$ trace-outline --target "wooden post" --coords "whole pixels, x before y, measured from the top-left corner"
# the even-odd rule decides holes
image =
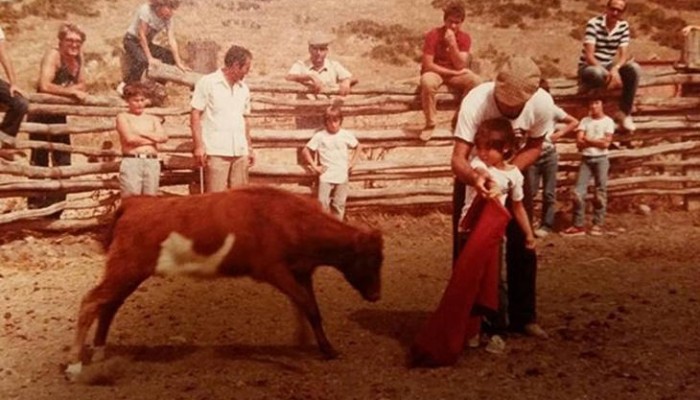
[[[188,63],[192,70],[199,73],[206,74],[213,72],[217,69],[218,66],[217,62],[220,46],[215,42],[211,40],[195,40],[187,43],[186,48],[188,56]]]
[[[681,65],[685,66],[686,69],[693,70],[700,70],[700,30],[696,29],[692,29],[685,38],[685,45],[681,57]]]

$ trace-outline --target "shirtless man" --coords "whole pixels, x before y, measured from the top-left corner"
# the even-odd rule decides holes
[[[118,114],[116,118],[116,128],[119,134],[123,157],[120,168],[119,178],[121,195],[123,198],[133,195],[157,195],[159,186],[160,168],[157,152],[157,145],[165,142],[169,139],[164,132],[160,119],[152,115],[144,114],[145,107],[147,103],[147,89],[141,82],[133,82],[124,87],[124,97],[128,104],[128,111]]]

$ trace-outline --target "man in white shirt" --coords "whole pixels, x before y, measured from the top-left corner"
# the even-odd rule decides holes
[[[332,36],[319,32],[315,32],[309,39],[308,43],[309,59],[302,61],[298,61],[292,65],[285,78],[286,80],[291,81],[298,82],[306,86],[314,93],[318,93],[324,89],[338,89],[340,95],[344,96],[350,93],[352,75],[343,65],[336,61],[327,58],[329,51],[329,45],[332,40]]]
[[[481,194],[488,195],[488,179],[476,172],[470,164],[476,131],[482,122],[493,118],[504,117],[510,120],[514,129],[525,135],[524,144],[510,162],[522,171],[536,161],[539,156],[547,126],[553,117],[554,103],[549,93],[539,87],[541,75],[538,66],[528,57],[511,57],[497,75],[495,82],[486,82],[472,89],[462,101],[458,115],[452,158],[452,170],[456,176],[453,207],[454,213],[453,217],[454,257],[458,255],[463,244],[457,241],[457,223],[464,199],[465,184],[471,185]],[[535,286],[537,263],[536,253],[525,248],[525,236],[517,224],[511,221],[507,231],[507,247],[506,252],[508,295],[508,327],[513,330],[522,331],[533,336],[545,338],[547,334],[536,322],[536,303]],[[525,199],[531,198],[526,184]],[[525,206],[531,216],[531,203]]]
[[[352,74],[339,62],[328,58],[329,46],[332,41],[332,36],[322,32],[314,32],[308,41],[309,58],[305,60],[299,60],[294,63],[285,77],[286,80],[300,83],[308,88],[309,93],[299,93],[297,99],[328,99],[328,94],[319,93],[325,90],[337,90],[340,96],[345,96],[350,93],[353,81]],[[321,129],[324,123],[322,113],[314,115],[299,115],[295,120],[296,127],[300,129]]]
[[[235,186],[248,184],[248,168],[254,164],[254,155],[251,143],[250,128],[246,116],[250,114],[251,107],[250,90],[243,80],[251,68],[252,53],[243,47],[234,45],[226,53],[223,68],[202,77],[196,84],[191,103],[192,108],[190,122],[194,146],[193,153],[198,164],[205,169],[205,192],[219,192]]]

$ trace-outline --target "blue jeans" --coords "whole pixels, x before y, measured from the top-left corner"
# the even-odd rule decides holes
[[[318,198],[324,210],[336,216],[341,222],[344,218],[346,202],[349,189],[349,183],[347,182],[340,184],[331,183],[319,181],[318,192]],[[331,200],[331,192],[333,194]]]
[[[534,197],[539,187],[540,179],[542,180],[543,184],[541,228],[551,231],[554,225],[556,197],[556,192],[558,165],[558,154],[555,148],[553,147],[543,151],[535,163],[527,169],[526,174],[528,181]]]
[[[602,225],[606,214],[607,198],[607,185],[609,166],[610,166],[607,154],[600,156],[583,156],[579,170],[575,190],[574,221],[574,226],[579,227],[584,227],[585,207],[585,199],[587,192],[588,183],[592,175],[595,182],[595,196],[593,202],[594,211],[593,222],[594,225]]]
[[[630,115],[633,107],[634,98],[639,84],[639,80],[641,72],[641,68],[636,62],[630,61],[621,66],[619,71],[622,82],[622,95],[620,99],[619,106],[620,110],[627,115]],[[586,66],[579,69],[578,74],[581,84],[587,88],[593,89],[606,87],[607,80],[612,63],[603,67],[599,66]]]
[[[23,119],[28,110],[28,101],[21,95],[11,95],[9,83],[1,79],[0,78],[0,103],[9,106],[0,124],[0,130],[13,137],[16,137]]]

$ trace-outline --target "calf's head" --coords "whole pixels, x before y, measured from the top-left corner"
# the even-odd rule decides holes
[[[381,291],[381,275],[380,271],[383,260],[383,241],[381,232],[377,230],[369,232],[361,232],[356,234],[354,240],[354,252],[346,261],[342,269],[342,272],[347,281],[361,294],[364,299],[373,302],[379,300]]]

